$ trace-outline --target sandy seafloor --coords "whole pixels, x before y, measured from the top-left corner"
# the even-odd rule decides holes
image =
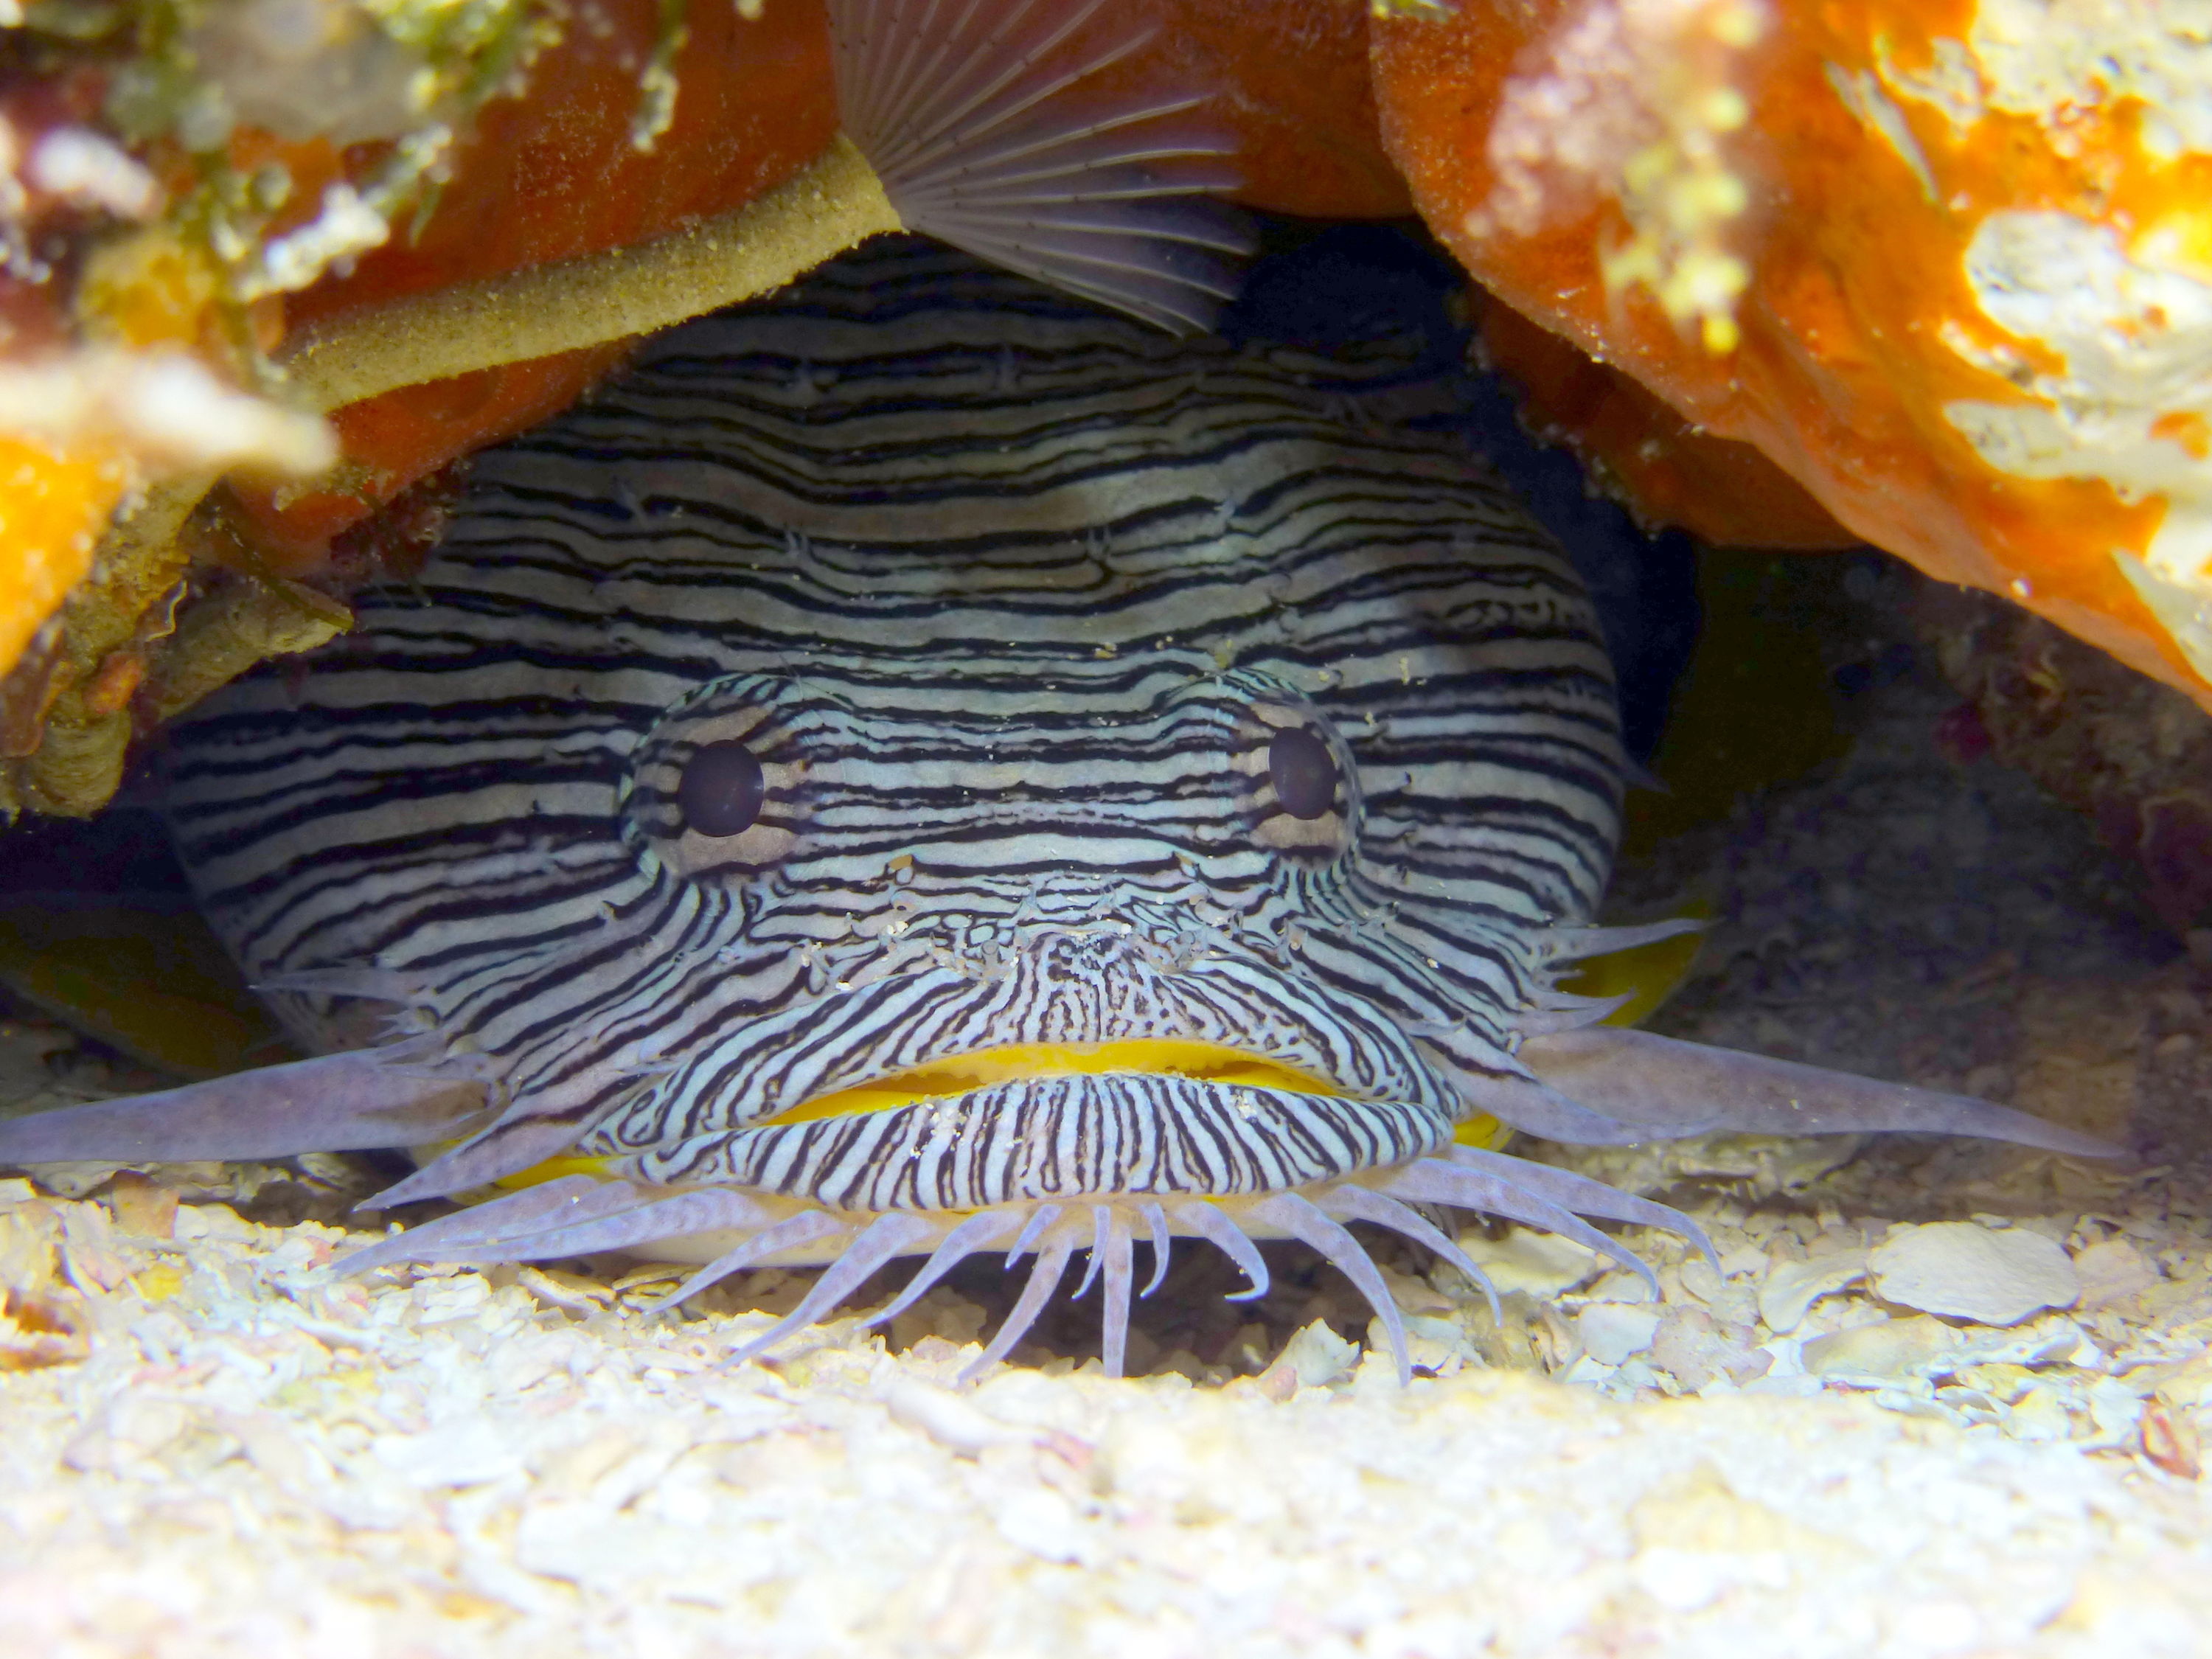
[[[1992,763],[1946,760],[1932,737],[1949,698],[1890,653],[1850,759],[1626,872],[1626,897],[1657,903],[1703,884],[1724,917],[1661,1030],[2006,1098],[2142,1145],[2147,1158],[2116,1170],[1977,1145],[1721,1142],[1576,1160],[1690,1208],[1714,1233],[1724,1276],[1661,1236],[1632,1239],[1662,1268],[1663,1303],[1570,1245],[1469,1227],[1510,1291],[1501,1327],[1455,1273],[1383,1248],[1424,1373],[1407,1389],[1359,1344],[1368,1318],[1341,1280],[1290,1252],[1265,1304],[1224,1304],[1235,1279],[1194,1254],[1142,1312],[1132,1352],[1151,1374],[1115,1383],[1097,1374],[1091,1293],[972,1390],[952,1381],[1006,1298],[989,1271],[969,1269],[880,1336],[843,1318],[758,1365],[723,1357],[795,1297],[799,1279],[763,1273],[678,1316],[639,1312],[667,1280],[623,1263],[332,1277],[344,1201],[377,1177],[342,1159],[298,1170],[198,1167],[110,1183],[98,1169],[0,1183],[0,1346],[20,1369],[0,1372],[0,1654],[419,1659],[447,1655],[2193,1655],[2212,1650],[2212,1516],[2197,1437],[2212,1411],[2210,975],[2158,936],[2081,823]],[[0,1109],[116,1087],[113,1071],[52,1025],[19,1018],[0,1030]]]

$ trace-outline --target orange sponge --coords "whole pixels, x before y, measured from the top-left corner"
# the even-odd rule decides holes
[[[1384,135],[1426,219],[1480,279],[1514,307],[1638,379],[1698,428],[1758,446],[1852,532],[1945,579],[1998,591],[2212,704],[2212,131],[2202,128],[2201,49],[2179,8],[1870,0],[1535,0],[1512,7],[1472,5],[1376,23],[1373,66]]]

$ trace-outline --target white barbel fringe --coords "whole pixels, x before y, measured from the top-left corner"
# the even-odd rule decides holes
[[[1102,1354],[1108,1376],[1122,1376],[1132,1297],[1149,1296],[1164,1279],[1172,1236],[1197,1237],[1219,1248],[1251,1281],[1232,1301],[1264,1296],[1271,1280],[1257,1239],[1292,1238],[1315,1249],[1363,1293],[1383,1328],[1401,1382],[1413,1375],[1402,1318],[1379,1268],[1346,1224],[1364,1222],[1407,1237],[1465,1274],[1499,1317],[1498,1297],[1481,1267],[1412,1203],[1452,1205],[1545,1227],[1599,1249],[1658,1286],[1651,1270],[1632,1251],[1583,1221],[1577,1211],[1676,1231],[1711,1257],[1704,1232],[1680,1212],[1550,1167],[1455,1146],[1410,1164],[1312,1188],[1222,1200],[1106,1194],[1079,1201],[1024,1200],[969,1214],[907,1210],[855,1216],[726,1188],[671,1189],[586,1176],[568,1176],[420,1226],[359,1251],[338,1265],[348,1274],[399,1263],[545,1260],[611,1249],[647,1249],[742,1233],[655,1307],[669,1308],[743,1268],[825,1261],[824,1271],[794,1309],[734,1352],[736,1360],[752,1359],[823,1318],[890,1261],[929,1252],[912,1281],[864,1322],[878,1326],[898,1316],[969,1255],[1003,1250],[1008,1271],[1033,1252],[1036,1259],[1013,1308],[988,1346],[961,1374],[969,1380],[1008,1354],[1042,1313],[1076,1249],[1089,1255],[1075,1297],[1102,1285]],[[1152,1273],[1141,1292],[1135,1290],[1134,1248],[1140,1227],[1153,1252]]]

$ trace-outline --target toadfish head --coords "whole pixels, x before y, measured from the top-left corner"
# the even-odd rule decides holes
[[[755,1352],[821,1316],[891,1259],[924,1261],[885,1318],[970,1254],[1030,1261],[1021,1296],[976,1364],[1006,1354],[1085,1252],[1115,1370],[1143,1254],[1157,1285],[1177,1236],[1207,1240],[1265,1285],[1256,1238],[1304,1240],[1361,1286],[1406,1362],[1396,1307],[1352,1224],[1393,1230],[1481,1279],[1435,1213],[1458,1206],[1564,1233],[1646,1272],[1593,1218],[1698,1231],[1679,1212],[1498,1148],[1506,1128],[1572,1142],[1634,1141],[1709,1131],[1942,1130],[2096,1154],[2101,1145],[2002,1108],[1613,1030],[1553,982],[1563,963],[1633,939],[1589,927],[1611,859],[1624,769],[1603,645],[1571,567],[1455,441],[1401,420],[1428,353],[1352,341],[1328,356],[1215,339],[1179,343],[910,243],[835,264],[773,305],[697,323],[654,343],[635,376],[546,430],[481,459],[470,504],[416,582],[364,595],[359,629],[301,664],[229,687],[177,735],[171,802],[180,850],[218,929],[304,1040],[344,1051],[167,1092],[0,1123],[0,1160],[206,1158],[402,1145],[432,1155],[380,1201],[504,1193],[362,1250],[350,1262],[537,1261],[619,1249],[702,1264],[681,1295],[750,1266],[829,1264]]]

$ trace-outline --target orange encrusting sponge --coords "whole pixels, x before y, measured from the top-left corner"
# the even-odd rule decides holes
[[[101,445],[63,448],[0,434],[0,668],[16,661],[43,619],[55,612],[70,589],[85,575],[110,514],[130,481],[130,466],[118,453]]]
[[[1794,479],[1750,444],[1697,430],[1650,390],[1502,304],[1489,301],[1481,307],[1477,337],[1488,366],[1513,380],[1522,392],[1522,418],[1543,437],[1564,442],[1584,462],[1599,484],[1616,491],[1636,519],[1650,531],[1676,526],[1716,546],[1813,551],[1854,547],[1859,542]]]
[[[526,96],[487,105],[419,234],[400,234],[289,301],[286,314],[295,330],[404,296],[642,241],[752,200],[792,177],[823,149],[839,128],[825,12],[819,3],[770,4],[749,20],[724,0],[690,7],[685,43],[672,64],[678,88],[669,126],[644,149],[632,141],[637,71],[661,27],[659,0],[607,0],[603,25],[577,28],[532,68]],[[1140,94],[1159,81],[1220,88],[1204,116],[1237,136],[1242,200],[1275,210],[1334,218],[1410,213],[1411,201],[1382,146],[1368,84],[1366,17],[1357,7],[1310,0],[1249,0],[1229,9],[1198,0],[1133,0],[1102,14],[1100,28],[1125,29],[1133,15],[1158,25],[1147,44],[1097,78],[1097,93]],[[309,489],[234,483],[234,499],[253,526],[257,553],[280,574],[313,575],[332,539],[414,482],[462,455],[516,434],[560,410],[622,359],[622,342],[388,392],[333,416],[349,463],[342,482]]]
[[[645,149],[632,140],[641,97],[636,76],[662,26],[659,0],[605,0],[590,27],[575,27],[531,69],[526,95],[485,106],[419,234],[400,234],[362,258],[349,274],[326,279],[288,302],[287,322],[295,330],[368,305],[648,239],[751,200],[794,174],[828,144],[837,129],[825,16],[819,5],[773,4],[749,21],[726,3],[693,6],[673,68],[679,88],[669,125]],[[398,390],[341,411],[333,418],[351,466],[343,486],[306,489],[237,483],[234,496],[258,528],[258,550],[281,574],[313,574],[331,540],[412,483],[464,453],[513,435],[567,406],[623,355],[621,343]]]
[[[1944,579],[1999,591],[2212,705],[2212,471],[2190,451],[2212,398],[2200,361],[2212,315],[2212,160],[2186,125],[2182,22],[2150,8],[2139,40],[2100,44],[2096,18],[2008,37],[1998,9],[1897,0],[1653,4],[1647,0],[1537,0],[1377,22],[1372,34],[1382,131],[1425,218],[1475,276],[1507,303],[1651,388],[1696,426],[1758,446],[1852,532]]]

